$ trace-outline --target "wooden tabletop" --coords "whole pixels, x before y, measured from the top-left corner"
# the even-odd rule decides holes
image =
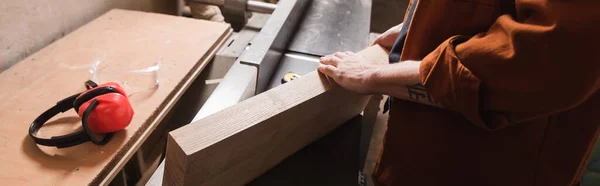
[[[0,74],[0,172],[0,183],[6,185],[106,185],[124,165],[205,66],[217,49],[231,33],[229,25],[180,17],[150,13],[121,10],[112,10],[13,66]],[[40,114],[60,100],[75,93],[85,90],[83,83],[90,78],[89,68],[92,63],[101,62],[101,68],[121,70],[137,69],[154,65],[159,59],[160,69],[158,75],[160,82],[158,88],[135,94],[130,97],[135,114],[131,124],[123,131],[119,131],[109,143],[103,146],[98,146],[88,142],[74,147],[61,149],[36,145],[28,135],[29,124]],[[39,136],[48,137],[66,134],[80,129],[81,125],[78,116],[72,109],[55,117],[40,130]]]

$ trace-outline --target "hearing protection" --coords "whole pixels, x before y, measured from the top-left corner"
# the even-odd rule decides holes
[[[103,145],[109,142],[116,132],[127,127],[133,118],[134,112],[123,88],[117,83],[111,82],[100,85],[98,85],[92,81],[87,81],[85,84],[88,90],[68,97],[60,101],[55,105],[37,117],[31,124],[29,130],[29,134],[37,144],[48,146],[54,146],[58,148],[65,148],[81,144],[90,141],[97,145]],[[50,119],[56,115],[70,110],[72,108],[77,112],[82,122],[82,129],[70,134],[48,138],[41,138],[36,135],[40,128]],[[106,134],[103,138],[99,140],[94,136],[97,134]]]

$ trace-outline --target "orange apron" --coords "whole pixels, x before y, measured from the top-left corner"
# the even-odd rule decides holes
[[[410,25],[401,55],[401,60],[422,60],[420,72],[423,83],[433,98],[447,109],[441,109],[397,99],[393,100],[383,149],[373,177],[375,185],[401,185],[438,186],[445,185],[468,186],[561,186],[577,184],[587,163],[600,127],[600,55],[596,54],[600,51],[600,2],[579,0],[567,1],[533,0],[419,0]]]

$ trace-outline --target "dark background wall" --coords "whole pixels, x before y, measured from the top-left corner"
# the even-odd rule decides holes
[[[388,29],[402,22],[409,0],[373,0],[371,18],[371,32],[382,33]]]

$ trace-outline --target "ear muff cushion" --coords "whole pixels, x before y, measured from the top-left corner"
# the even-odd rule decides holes
[[[106,133],[115,132],[128,126],[133,116],[133,110],[123,89],[120,85],[114,82],[109,82],[88,90],[82,93],[76,99],[73,104],[73,106],[81,118],[83,113],[90,104],[92,100],[97,100],[100,102],[88,116],[88,126],[91,131],[98,133]]]
[[[131,121],[133,117],[134,112],[131,106],[127,97],[119,94],[120,93],[108,93],[96,97],[82,104],[78,112],[81,116],[88,107],[93,100],[98,100],[99,103],[94,109],[88,116],[88,126],[90,130],[96,133],[106,133],[115,132],[123,129],[128,126]]]

